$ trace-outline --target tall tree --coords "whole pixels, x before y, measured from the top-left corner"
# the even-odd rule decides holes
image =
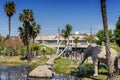
[[[79,41],[79,37],[73,37],[74,40],[73,41],[75,44],[76,51],[77,49],[77,44]]]
[[[30,34],[29,29],[31,26],[30,22],[31,23],[33,21],[34,21],[33,11],[28,9],[24,9],[22,14],[21,12],[19,16],[19,21],[22,22],[23,22],[23,27],[25,28],[25,32],[26,36],[25,37],[27,48],[27,58],[29,62],[31,60],[31,56],[29,50],[30,52],[29,47],[29,43],[30,37],[29,36]]]
[[[120,18],[119,16],[118,22],[117,20],[115,31],[114,29],[115,41],[120,48]]]
[[[4,10],[6,13],[8,17],[8,23],[9,35],[9,50],[10,48],[10,41],[11,29],[11,18],[15,12],[16,10],[16,6],[14,2],[6,2],[4,5]]]
[[[3,37],[1,35],[0,33],[0,54],[3,46],[2,45],[3,41]]]
[[[108,73],[107,80],[117,80],[114,76],[113,69],[113,65],[115,64],[111,64],[112,60],[111,62],[112,59],[111,58],[110,45],[108,33],[108,27],[107,20],[106,7],[106,0],[100,0],[101,4],[101,10],[103,23],[104,28],[103,26],[104,30],[105,41],[106,51],[107,65],[108,69]]]
[[[73,36],[73,40],[74,38],[73,42],[75,43],[76,54],[75,55],[77,60],[77,45],[79,42],[79,37],[77,36]]]
[[[65,46],[69,44],[69,38],[71,34],[72,28],[73,27],[69,24],[66,24],[65,29],[62,29],[61,31],[61,35],[64,37],[65,41]]]
[[[25,44],[23,45],[27,45],[26,34],[25,33],[25,29],[21,27],[18,28],[19,35],[22,40],[22,42]]]
[[[97,34],[96,35],[99,40],[97,40],[97,44],[102,45],[102,42],[105,42],[104,34],[104,30],[99,30]],[[108,31],[110,43],[113,43],[114,41],[114,34],[113,34],[111,29],[109,30]]]
[[[67,33],[65,29],[62,29],[61,32],[62,37],[65,39],[65,47],[67,43],[67,37],[68,37]]]
[[[31,26],[32,26],[30,30],[30,34],[33,40],[33,44],[34,42],[34,40],[40,32],[41,27],[40,26],[40,25],[35,22],[33,22]]]

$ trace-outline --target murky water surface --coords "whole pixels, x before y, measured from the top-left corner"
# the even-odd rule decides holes
[[[29,70],[28,66],[22,66],[24,65],[20,66],[12,66],[4,65],[0,65],[0,80],[27,80],[27,75]]]
[[[65,75],[67,74],[61,75],[56,75],[52,78],[47,79],[49,78],[28,78],[28,76],[27,76],[30,70],[30,68],[29,67],[24,65],[18,66],[12,66],[4,65],[0,65],[0,80],[79,80],[81,79],[72,75]]]

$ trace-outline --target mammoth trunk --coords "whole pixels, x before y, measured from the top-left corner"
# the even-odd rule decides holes
[[[82,53],[81,55],[81,59],[80,64],[81,66],[87,58],[89,57],[84,54],[86,53]]]

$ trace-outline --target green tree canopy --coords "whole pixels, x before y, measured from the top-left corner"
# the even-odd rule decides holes
[[[79,38],[81,37],[74,37],[73,35],[73,40],[74,38],[73,42],[75,43],[75,47],[77,48],[77,43],[79,43]],[[77,49],[76,48],[76,50],[77,50]]]
[[[19,35],[22,40],[22,43],[23,41],[24,45],[27,45],[26,42],[27,44],[26,39],[25,29],[23,27],[19,27],[18,29]]]
[[[2,41],[2,37],[0,33],[0,43]]]
[[[0,33],[0,51],[2,49],[3,39],[3,37]]]
[[[102,45],[102,42],[105,42],[104,31],[105,30],[99,30],[97,34],[96,35],[98,38],[97,44]],[[114,33],[113,35],[111,28],[109,31],[108,29],[109,38],[111,43],[115,42],[114,41]]]
[[[33,40],[34,43],[34,40],[40,32],[41,27],[40,26],[40,25],[35,22],[32,22],[32,24],[30,30],[30,34]]]
[[[73,41],[76,45],[79,41],[79,37],[74,37],[73,35],[73,39],[74,39]]]
[[[66,44],[64,45],[68,45],[69,42],[69,38],[71,34],[72,28],[73,27],[69,24],[66,24],[65,29],[63,29],[61,30],[61,34],[65,40],[65,42]],[[68,42],[66,42],[66,38],[68,41]]]
[[[119,18],[116,24],[116,27],[114,31],[115,39],[115,41],[120,48],[120,15]]]
[[[10,17],[14,14],[16,10],[16,6],[14,2],[6,2],[4,5],[4,10],[6,13],[8,17]]]

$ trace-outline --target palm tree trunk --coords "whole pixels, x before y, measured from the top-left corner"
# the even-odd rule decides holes
[[[8,49],[8,53],[10,56],[11,50],[11,39],[10,38],[11,34],[10,30],[11,32],[11,24],[10,26],[11,22],[10,24],[11,20],[11,16],[9,16],[8,19],[8,25],[9,37],[9,42],[8,46],[9,44]]]
[[[110,45],[108,33],[108,29],[107,20],[106,7],[106,0],[101,0],[101,9],[103,22],[104,30],[105,41],[106,51],[107,65],[108,69],[108,73],[107,80],[117,80],[114,76],[113,69],[113,65],[115,64],[111,64],[112,60],[111,62],[112,59],[111,58]]]
[[[26,38],[27,42],[26,40],[27,50],[27,60],[30,61],[30,57],[29,46],[29,37],[28,39],[29,35],[28,30],[28,26],[26,26]]]

